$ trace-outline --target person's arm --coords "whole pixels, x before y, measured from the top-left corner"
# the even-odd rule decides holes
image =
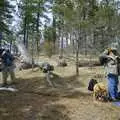
[[[100,64],[102,65],[106,65],[111,58],[110,57],[108,54],[108,50],[107,49],[99,56]]]
[[[106,49],[100,56],[108,57],[108,50]]]

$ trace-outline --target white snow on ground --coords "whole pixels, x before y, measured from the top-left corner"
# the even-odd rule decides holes
[[[14,88],[10,87],[0,87],[0,91],[6,91],[17,92],[18,90]]]

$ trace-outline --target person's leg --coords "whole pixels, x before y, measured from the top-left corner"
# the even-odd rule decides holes
[[[8,69],[11,80],[11,84],[15,82],[15,78],[14,67],[12,66],[11,65]]]
[[[117,76],[110,74],[108,76],[108,89],[109,97],[113,99],[116,99],[118,90],[118,81]]]
[[[118,87],[119,81],[118,80],[118,76],[114,76],[115,78],[114,77],[115,81],[114,88],[116,98],[118,98]]]
[[[10,73],[11,81],[13,84],[15,81],[15,75],[14,70],[10,70],[9,75]]]
[[[7,81],[8,73],[7,71],[2,71],[2,76],[3,82],[3,86],[7,85]]]

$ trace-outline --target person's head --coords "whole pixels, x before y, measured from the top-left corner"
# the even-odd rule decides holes
[[[115,55],[119,54],[118,53],[116,48],[111,48],[113,47],[109,48],[108,49],[108,55],[112,54],[111,53]]]

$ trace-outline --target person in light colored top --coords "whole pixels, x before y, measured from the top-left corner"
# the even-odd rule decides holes
[[[110,48],[106,50],[102,53],[101,57],[102,56],[105,56],[103,57],[107,58],[107,60],[104,65],[105,66],[105,70],[107,75],[108,83],[108,90],[109,98],[114,101],[115,99],[116,101],[119,97],[118,89],[118,85],[119,81],[118,82],[119,69],[118,65],[120,64],[118,64],[119,58],[118,53],[116,48]]]

